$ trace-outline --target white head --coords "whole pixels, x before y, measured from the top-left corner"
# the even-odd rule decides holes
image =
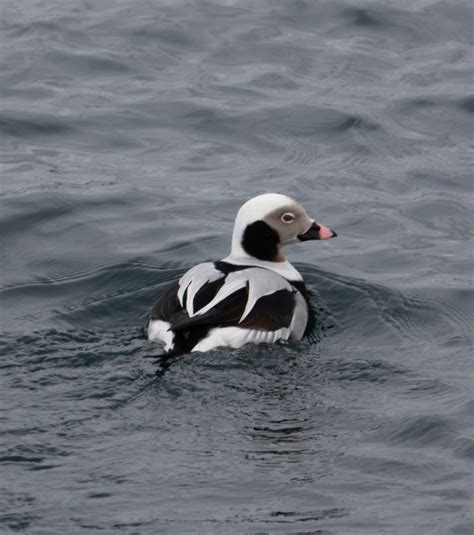
[[[237,214],[234,225],[231,256],[242,258],[249,257],[272,262],[281,262],[285,259],[280,247],[290,244],[308,240],[321,240],[335,237],[336,233],[311,219],[302,206],[290,197],[275,193],[267,193],[255,197],[246,202],[240,209]]]

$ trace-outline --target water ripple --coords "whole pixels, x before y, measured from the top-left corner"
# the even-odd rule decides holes
[[[3,1],[0,26],[3,33],[0,75],[1,191],[0,236],[2,256],[0,364],[2,468],[0,531],[70,532],[211,533],[468,533],[472,439],[472,220],[472,6],[465,0],[453,3],[425,0],[390,2],[245,0],[90,3],[30,2]],[[339,239],[288,248],[288,256],[305,276],[317,316],[314,335],[305,341],[187,355],[158,366],[159,347],[147,341],[142,331],[151,305],[167,284],[197,262],[227,256],[235,211],[245,199],[268,190],[287,193],[302,201],[312,217],[337,229]]]

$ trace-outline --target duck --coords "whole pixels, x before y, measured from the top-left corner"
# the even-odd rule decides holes
[[[265,193],[252,198],[243,204],[237,213],[234,224],[230,255],[220,260],[201,263],[191,268],[177,281],[173,282],[155,303],[149,316],[148,339],[161,344],[165,356],[173,356],[196,352],[207,352],[219,347],[239,348],[246,344],[274,343],[283,340],[301,340],[306,333],[311,310],[309,295],[301,274],[284,256],[283,247],[312,240],[326,240],[337,236],[336,232],[310,218],[303,206],[291,197],[278,193]]]

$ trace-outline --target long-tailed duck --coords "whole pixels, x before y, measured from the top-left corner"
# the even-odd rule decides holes
[[[231,254],[220,261],[202,263],[190,269],[162,295],[152,309],[148,329],[148,338],[163,343],[165,353],[172,355],[198,351],[204,352],[220,346],[240,347],[247,343],[268,343],[289,339],[300,340],[305,333],[309,315],[309,299],[301,274],[284,258],[282,246],[309,240],[325,240],[336,236],[335,232],[311,219],[301,205],[291,198],[281,194],[269,193],[252,198],[241,207],[236,217],[233,232]]]

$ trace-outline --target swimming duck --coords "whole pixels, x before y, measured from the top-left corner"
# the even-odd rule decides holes
[[[311,219],[300,204],[288,196],[275,193],[267,193],[255,197],[246,202],[237,213],[234,225],[230,255],[219,261],[202,263],[190,269],[161,296],[152,309],[148,326],[148,339],[163,343],[165,352],[170,356],[191,352],[205,352],[220,346],[238,348],[247,343],[271,343],[286,339],[300,340],[305,333],[309,315],[309,298],[302,276],[283,255],[282,246],[310,240],[325,240],[336,236],[335,232]]]

